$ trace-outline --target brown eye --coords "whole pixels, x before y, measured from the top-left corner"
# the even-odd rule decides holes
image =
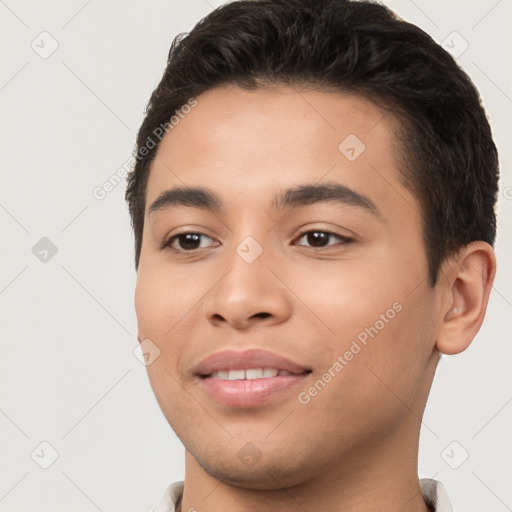
[[[300,236],[299,240],[305,239],[307,243],[298,243],[298,245],[308,246],[316,248],[320,248],[324,247],[335,244],[329,243],[334,237],[338,242],[347,243],[351,241],[351,239],[338,234],[327,231],[309,231],[304,233]]]
[[[204,239],[211,240],[211,238],[201,233],[188,232],[174,235],[168,241],[164,243],[164,247],[168,247],[174,250],[179,251],[193,251],[200,248],[207,247],[209,244],[203,242]]]

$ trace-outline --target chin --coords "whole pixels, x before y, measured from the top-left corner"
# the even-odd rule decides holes
[[[249,489],[260,490],[277,490],[303,484],[308,478],[306,468],[311,469],[306,460],[303,464],[290,464],[289,460],[287,465],[283,461],[271,460],[265,460],[265,456],[253,464],[244,464],[234,455],[231,460],[226,459],[205,460],[195,457],[202,469],[212,477],[228,485]]]

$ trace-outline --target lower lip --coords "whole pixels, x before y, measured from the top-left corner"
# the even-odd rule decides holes
[[[296,375],[279,376],[268,378],[236,380],[232,380],[208,378],[201,378],[201,387],[212,399],[225,406],[246,408],[261,405],[280,392],[291,389],[301,382],[307,377],[308,373]]]

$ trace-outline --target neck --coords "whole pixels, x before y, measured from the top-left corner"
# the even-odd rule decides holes
[[[239,487],[221,482],[204,471],[187,451],[186,463],[185,485],[181,510],[188,511],[212,512],[221,510],[225,512],[276,510],[284,512],[302,512],[306,510],[325,510],[350,512],[362,510],[380,512],[429,512],[424,502],[418,482],[416,465],[401,461],[392,465],[381,458],[385,455],[368,457],[357,464],[351,463],[346,466],[340,464],[337,468],[328,468],[314,479],[292,486],[268,490]]]
[[[415,397],[401,421],[394,430],[386,436],[368,440],[363,447],[344,452],[334,465],[323,467],[309,480],[301,480],[299,470],[295,476],[296,483],[279,485],[272,477],[272,471],[269,467],[269,487],[251,488],[250,479],[239,485],[220,480],[204,470],[192,454],[186,450],[185,463],[185,484],[180,511],[225,512],[276,510],[283,512],[302,512],[306,510],[322,510],[352,512],[363,510],[370,512],[429,512],[428,508],[423,499],[417,474],[417,459],[421,419],[437,362],[437,353],[431,359],[425,381],[421,383]]]

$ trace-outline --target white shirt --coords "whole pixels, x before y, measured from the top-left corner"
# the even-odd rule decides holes
[[[444,487],[441,482],[431,479],[420,479],[420,485],[424,498],[434,503],[436,512],[453,512]],[[183,492],[184,485],[184,481],[177,481],[170,485],[164,492],[155,506],[149,512],[176,512],[175,506]]]

